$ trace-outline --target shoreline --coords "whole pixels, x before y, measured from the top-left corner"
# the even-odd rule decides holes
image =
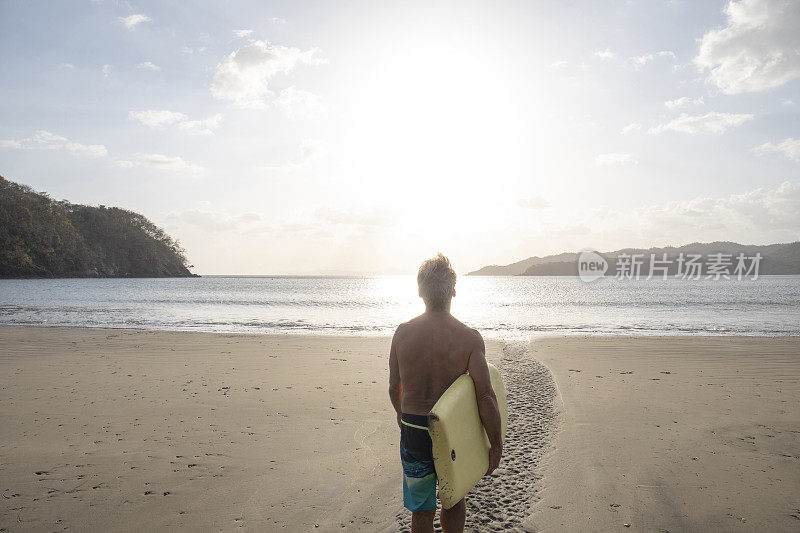
[[[667,339],[686,338],[744,338],[765,339],[786,338],[800,339],[800,329],[793,334],[787,334],[782,332],[766,333],[743,333],[726,330],[717,332],[706,330],[693,330],[689,331],[679,330],[671,331],[627,328],[618,330],[590,332],[578,331],[573,332],[564,329],[530,330],[498,330],[496,336],[494,330],[476,328],[486,340],[503,343],[531,342],[554,338],[590,339],[607,337],[624,339],[629,338]],[[342,329],[340,334],[310,329],[293,329],[289,328],[266,331],[263,327],[253,325],[254,330],[233,330],[229,331],[193,328],[180,329],[168,328],[152,328],[99,325],[95,326],[84,326],[52,324],[0,324],[0,328],[41,329],[52,329],[86,331],[124,331],[148,333],[191,333],[217,335],[234,335],[280,337],[282,336],[297,337],[307,336],[311,337],[350,338],[356,339],[365,338],[391,338],[394,330],[363,330],[357,331]]]

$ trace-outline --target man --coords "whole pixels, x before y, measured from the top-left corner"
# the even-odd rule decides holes
[[[480,334],[454,318],[450,313],[451,300],[455,295],[456,274],[447,258],[441,254],[422,263],[417,276],[420,297],[425,301],[426,311],[421,315],[399,326],[392,340],[389,362],[389,394],[396,413],[401,432],[400,448],[403,471],[403,490],[404,506],[412,512],[412,532],[432,532],[436,508],[436,475],[433,462],[430,437],[427,431],[427,415],[442,394],[463,373],[468,372],[474,381],[479,413],[490,442],[488,475],[498,466],[502,452],[501,420],[496,397],[492,388],[485,356],[485,344]],[[441,512],[440,521],[445,533],[462,532],[465,524],[465,503],[463,498],[457,505]]]

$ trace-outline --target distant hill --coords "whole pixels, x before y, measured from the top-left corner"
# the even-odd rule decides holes
[[[468,275],[485,275],[489,276],[506,275],[520,275],[533,266],[548,263],[567,261],[574,261],[577,256],[573,253],[563,253],[561,254],[543,257],[534,256],[505,266],[491,265],[483,267],[481,269],[468,273]]]
[[[642,254],[642,273],[649,272],[651,254],[655,254],[656,260],[660,260],[665,253],[672,262],[667,269],[669,276],[677,273],[678,265],[675,259],[681,254],[700,254],[706,259],[709,255],[719,253],[737,255],[742,253],[749,257],[759,253],[762,257],[759,267],[759,275],[800,275],[800,242],[766,245],[746,245],[730,242],[715,242],[711,243],[693,243],[678,247],[671,247],[640,249],[628,248],[599,254],[609,263],[609,269],[605,274],[613,277],[619,254]],[[504,266],[486,266],[467,275],[515,275],[538,276],[577,276],[577,263],[578,253],[562,253],[557,255],[542,257],[532,257],[519,262]],[[702,272],[706,273],[705,266]]]
[[[114,207],[94,207],[53,200],[45,193],[38,193],[29,187],[9,181],[0,176],[0,278],[63,277],[192,277],[184,252],[176,241],[141,214]]]

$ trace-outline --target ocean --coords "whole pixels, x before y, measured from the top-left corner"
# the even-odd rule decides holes
[[[196,278],[138,279],[64,279],[0,280],[0,324],[5,325],[261,333],[292,333],[370,335],[390,335],[398,324],[424,311],[413,276],[337,277],[259,277],[207,276]],[[547,334],[746,335],[769,336],[800,335],[800,276],[763,276],[755,280],[685,280],[681,279],[623,280],[608,278],[588,283],[572,277],[462,277],[458,279],[452,311],[456,317],[491,338],[524,338]]]

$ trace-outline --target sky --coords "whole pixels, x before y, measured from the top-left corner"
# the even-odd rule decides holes
[[[566,251],[676,245],[723,240],[759,244],[800,240],[800,2],[788,0],[670,1],[341,2],[0,0],[0,175],[75,203],[123,207],[144,214],[180,241],[198,274],[413,274],[421,261],[439,251],[449,256],[458,272]]]

